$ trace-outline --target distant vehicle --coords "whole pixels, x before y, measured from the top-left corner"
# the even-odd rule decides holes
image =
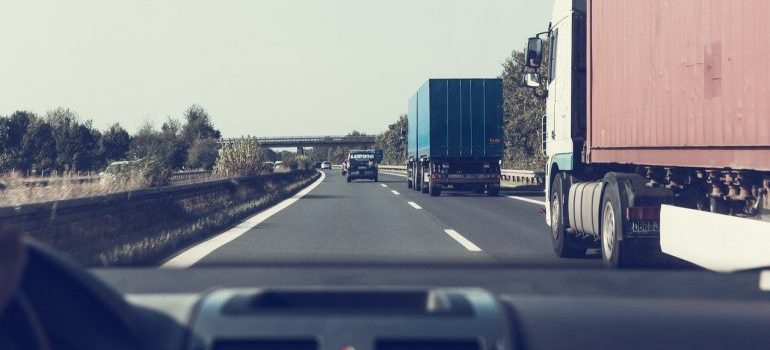
[[[105,170],[99,173],[100,182],[107,182],[116,180],[121,179],[127,179],[130,175],[131,171],[139,164],[140,160],[131,160],[129,161],[118,161],[110,163],[105,169]]]
[[[321,169],[332,169],[331,163],[327,161],[325,161],[321,163]]]
[[[372,149],[368,150],[351,150],[347,158],[347,169],[343,169],[343,172],[347,170],[347,182],[357,179],[370,179],[376,182],[378,181],[378,165],[381,160],[377,155],[375,150]]]
[[[275,163],[270,161],[266,161],[261,164],[262,169],[269,172],[273,172],[273,171],[275,167]]]
[[[407,143],[408,153],[407,174],[407,186],[423,193],[428,193],[432,196],[439,196],[444,189],[473,190],[480,193],[486,192],[489,196],[498,196],[500,188],[500,163],[503,153],[502,79],[429,79],[409,101]]]

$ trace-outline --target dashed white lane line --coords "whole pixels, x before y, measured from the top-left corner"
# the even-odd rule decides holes
[[[385,188],[388,187],[386,184],[380,184],[381,186]]]
[[[393,190],[390,191],[395,195],[399,195],[401,194],[397,191]]]
[[[310,192],[323,182],[326,176],[324,172],[320,172],[321,176],[313,183],[293,196],[255,215],[240,223],[235,227],[225,232],[215,236],[182,252],[161,265],[161,268],[187,268],[193,265],[217,249],[234,240],[280,211],[288,207]]]
[[[389,175],[402,177],[406,178],[408,176],[405,174],[397,173],[382,171],[378,171],[381,173]]]
[[[444,231],[451,237],[468,250],[477,252],[482,250],[479,247],[456,231],[451,229],[445,229]]]
[[[422,209],[422,207],[415,203],[410,201],[411,202],[408,202],[409,205],[416,209]]]
[[[508,196],[508,198],[510,198],[522,201],[540,205],[543,206],[545,206],[545,202],[532,199],[523,197],[513,196]]]

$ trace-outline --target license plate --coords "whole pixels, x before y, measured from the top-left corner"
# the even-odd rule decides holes
[[[360,170],[364,170],[369,168],[365,166],[364,166],[359,166],[358,169]]]
[[[356,175],[359,173],[356,171],[350,171],[350,174],[352,175]]]
[[[660,229],[658,221],[631,221],[631,231],[634,233],[659,233]]]

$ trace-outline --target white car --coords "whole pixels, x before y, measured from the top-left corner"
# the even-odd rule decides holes
[[[321,169],[332,169],[331,163],[327,161],[325,161],[321,163]]]

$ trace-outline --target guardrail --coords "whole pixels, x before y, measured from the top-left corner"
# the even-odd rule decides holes
[[[540,171],[504,169],[503,169],[501,171],[501,179],[505,181],[515,182],[534,185],[540,185],[544,184],[544,172]],[[380,165],[378,169],[406,172],[406,166],[386,165]]]
[[[196,183],[157,187],[103,195],[13,206],[0,206],[0,220],[12,225],[22,232],[65,252],[77,260],[89,265],[105,265],[155,262],[160,258],[186,245],[248,216],[297,191],[301,183],[307,183],[318,176],[316,171],[296,171],[292,172],[223,179]]]
[[[73,183],[89,183],[99,181],[100,176],[96,175],[92,175],[88,176],[56,177],[29,177],[20,181],[23,185],[31,187],[36,186],[48,186],[54,184],[60,184],[64,182]],[[173,173],[169,176],[169,181],[173,184],[181,184],[197,182],[212,179],[212,170],[193,170],[191,171],[181,171]]]

